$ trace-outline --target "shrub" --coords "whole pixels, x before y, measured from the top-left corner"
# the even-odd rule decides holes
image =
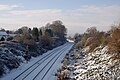
[[[14,58],[12,59],[6,60],[6,63],[5,63],[7,67],[11,70],[15,68],[18,68],[20,64],[18,59],[16,58],[15,60]]]
[[[7,41],[9,41],[13,40],[13,37],[9,37],[8,36]]]
[[[41,37],[41,41],[40,39],[42,47],[47,48],[45,47],[49,48],[52,44],[52,40],[53,42],[52,38],[46,35],[42,35]]]
[[[92,37],[90,37],[86,40],[85,47],[89,46],[89,52],[93,51],[94,49],[100,45],[100,42],[98,38]]]
[[[83,45],[81,41],[80,41],[74,46],[78,49],[79,49],[83,47]]]
[[[21,42],[27,45],[34,45],[35,43],[35,42],[32,38],[30,34],[26,33],[27,34],[18,35],[14,38],[19,42]]]
[[[4,65],[2,61],[0,59],[0,76],[2,76],[4,72]]]
[[[94,37],[91,37],[87,38],[85,45],[85,47],[91,45],[95,40],[95,38]]]
[[[15,38],[18,42],[22,42],[22,38],[21,35],[16,35]]]
[[[70,78],[69,79],[70,73],[70,71],[66,69],[64,70],[59,69],[56,74],[57,78],[57,80],[69,80]]]
[[[27,45],[34,45],[35,44],[34,40],[30,39],[31,40],[27,39],[24,39],[23,43]]]
[[[91,43],[93,44],[89,45],[89,52],[92,52],[95,48],[99,46],[97,43]]]
[[[105,33],[106,32],[101,32],[97,31],[95,27],[93,27],[89,29],[88,28],[87,32],[82,35],[81,42],[79,45],[86,47],[89,46],[89,50],[92,51],[97,47],[101,45],[104,46],[108,44],[109,34]],[[78,45],[78,44],[77,43],[77,45]]]
[[[120,28],[115,28],[117,29],[114,29],[111,35],[111,37],[110,41],[108,45],[109,46],[109,50],[113,53],[114,53],[114,57],[116,58],[120,58]]]

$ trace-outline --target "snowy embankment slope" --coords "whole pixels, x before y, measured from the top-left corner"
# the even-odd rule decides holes
[[[97,49],[90,53],[86,54],[84,58],[76,59],[75,63],[73,64],[68,65],[68,67],[72,67],[71,66],[75,68],[71,71],[71,76],[69,76],[73,79],[78,80],[120,80],[120,60],[116,59],[113,60],[113,55],[109,53],[109,52],[107,47],[101,48],[103,47],[98,47]],[[80,54],[79,51],[75,51],[75,50],[71,52],[71,54],[75,54],[76,53]],[[83,52],[81,51],[83,53],[86,50],[83,50]]]
[[[58,68],[60,67],[62,59],[63,59],[66,53],[70,50],[73,45],[74,44],[69,42],[65,44],[50,51],[49,51],[41,56],[40,56],[36,58],[31,59],[30,62],[29,62],[26,64],[20,64],[22,65],[18,68],[13,70],[8,74],[6,75],[2,78],[0,79],[3,80],[34,80],[32,79],[37,80],[54,80],[56,79],[55,74]]]

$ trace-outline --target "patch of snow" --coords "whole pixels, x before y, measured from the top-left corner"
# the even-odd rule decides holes
[[[73,40],[67,39],[68,42],[75,42]]]

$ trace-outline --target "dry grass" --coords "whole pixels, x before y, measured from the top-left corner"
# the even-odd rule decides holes
[[[93,51],[95,48],[101,45],[101,46],[105,46],[108,45],[109,49],[110,52],[114,54],[115,54],[116,59],[117,58],[120,58],[120,25],[116,26],[114,26],[111,30],[105,33],[106,32],[103,32],[95,31],[95,34],[93,35],[90,34],[92,33],[84,33],[81,38],[81,42],[80,40],[76,45],[76,47],[79,47],[77,48],[81,47],[85,47],[89,46],[90,49],[89,52]],[[92,32],[91,30],[90,32]]]
[[[111,53],[114,53],[114,58],[119,59],[120,59],[120,28],[115,28],[117,29],[114,29],[111,35],[111,38],[109,44],[108,42],[109,49]]]

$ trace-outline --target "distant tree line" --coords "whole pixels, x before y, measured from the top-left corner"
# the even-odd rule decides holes
[[[50,47],[55,45],[56,41],[63,42],[67,41],[66,40],[66,36],[67,30],[61,21],[57,20],[58,21],[54,21],[50,24],[49,22],[46,26],[40,28],[34,27],[32,28],[34,29],[29,28],[26,26],[22,27],[15,31],[16,34],[18,34],[15,38],[16,40],[27,45],[33,45],[37,43],[35,42],[39,43],[42,47]]]

